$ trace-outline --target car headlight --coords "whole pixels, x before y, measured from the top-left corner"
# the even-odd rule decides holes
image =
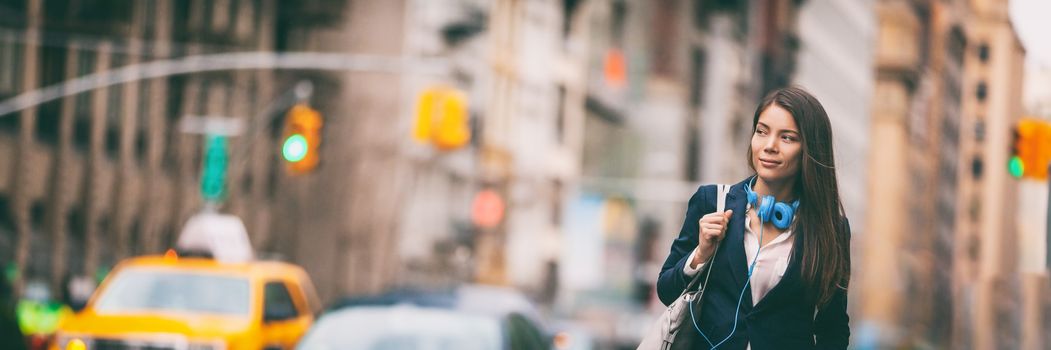
[[[55,338],[56,345],[59,350],[66,350],[70,343],[75,340],[79,340],[81,342],[85,345],[85,349],[90,349],[93,348],[92,339],[83,335],[78,334],[66,333],[58,332]],[[76,345],[75,347],[67,350],[84,350],[84,349],[76,349]]]
[[[187,350],[226,350],[226,341],[214,340],[216,341],[193,341],[188,344]]]

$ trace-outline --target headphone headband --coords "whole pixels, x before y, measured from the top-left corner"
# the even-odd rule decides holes
[[[760,202],[759,195],[752,189],[759,175],[755,175],[745,186],[745,190],[750,204],[757,209],[757,214],[762,223],[771,222],[779,229],[784,230],[789,228],[794,218],[794,214],[798,209],[799,203],[798,199],[789,204],[778,202],[773,195],[766,195],[762,197]]]

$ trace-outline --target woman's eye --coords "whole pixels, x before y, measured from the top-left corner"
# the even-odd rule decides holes
[[[766,135],[767,133],[767,131],[762,129],[757,129],[756,132],[757,134],[762,135]]]
[[[782,136],[782,139],[788,142],[795,142],[797,141],[796,137],[792,136],[784,135],[786,136]]]

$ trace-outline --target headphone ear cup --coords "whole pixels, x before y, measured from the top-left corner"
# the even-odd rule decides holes
[[[750,203],[753,207],[757,207],[757,193],[751,190],[752,189],[748,186],[745,187],[746,190],[748,203]]]
[[[783,230],[788,228],[791,224],[794,213],[793,207],[787,204],[778,202],[774,205],[772,223],[779,229]]]
[[[773,208],[776,201],[772,195],[767,195],[762,198],[762,201],[759,205],[757,209],[757,215],[763,223],[770,221]]]

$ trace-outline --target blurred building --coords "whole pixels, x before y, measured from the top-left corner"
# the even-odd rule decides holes
[[[871,139],[880,145],[871,157],[867,231],[880,235],[866,235],[861,288],[859,343],[862,347],[903,345],[963,348],[1015,348],[1020,346],[1019,319],[1017,279],[1003,274],[1013,270],[1016,237],[1011,215],[1014,192],[1005,169],[1009,147],[1009,129],[1020,106],[1021,48],[1007,19],[1006,2],[924,1],[878,1],[880,31],[876,57],[877,77]],[[993,46],[1001,50],[996,62],[988,60]],[[1000,94],[995,104],[990,104],[993,94]],[[989,83],[991,78],[999,82],[994,89]]]
[[[871,151],[869,130],[875,73],[874,67],[877,21],[874,1],[809,0],[802,5],[799,17],[800,46],[797,71],[793,81],[806,89],[818,98],[829,115],[833,127],[836,168],[840,183],[840,195],[851,223],[852,233],[855,243],[863,236],[866,222],[866,198],[868,179],[868,159]]]
[[[963,90],[965,123],[962,132],[966,153],[962,154],[960,197],[960,226],[956,240],[964,245],[958,248],[956,296],[966,298],[960,302],[958,320],[958,345],[983,349],[1006,348],[1044,348],[1036,339],[1047,336],[1042,330],[1023,332],[1024,328],[1039,326],[1040,322],[1024,322],[1035,315],[1038,320],[1043,313],[1040,300],[1046,296],[1032,295],[1030,286],[1047,285],[1044,266],[1040,261],[1035,267],[1025,268],[1023,257],[1037,245],[1033,238],[1044,237],[1044,232],[1024,232],[1017,213],[1022,209],[1033,205],[1019,204],[1023,182],[1011,178],[1007,171],[1013,127],[1024,112],[1022,87],[1025,52],[1009,20],[1007,1],[972,1],[971,6],[972,15],[967,27],[969,42],[966,58],[967,87]]]
[[[331,21],[294,20],[287,24],[290,39],[284,50],[332,52],[426,58],[443,66],[439,74],[346,73],[320,75],[322,94],[315,99],[321,109],[340,113],[326,122],[325,164],[309,182],[286,183],[304,196],[280,204],[303,219],[275,224],[276,231],[312,232],[316,239],[285,238],[295,257],[326,285],[319,288],[327,299],[345,294],[375,292],[397,285],[437,287],[470,281],[516,286],[550,303],[557,287],[565,188],[577,179],[584,105],[587,6],[578,1],[348,1],[338,12],[328,8]],[[462,149],[442,151],[410,139],[419,92],[434,86],[454,87],[468,96],[473,141]],[[491,191],[499,198],[502,220],[492,228],[478,223],[474,209],[480,192]]]
[[[584,98],[584,11],[579,2],[463,1],[313,1],[293,3],[270,1],[187,2],[148,0],[117,8],[103,4],[34,1],[4,4],[0,40],[2,98],[59,82],[136,63],[190,55],[243,51],[308,51],[396,57],[427,57],[448,67],[444,74],[257,70],[199,73],[136,82],[83,93],[0,119],[0,152],[12,179],[1,184],[3,210],[0,261],[16,261],[27,278],[49,278],[57,288],[67,272],[93,274],[132,254],[157,253],[170,246],[185,220],[202,206],[198,186],[203,138],[178,130],[182,117],[211,115],[243,120],[247,134],[231,138],[227,202],[218,210],[242,216],[257,250],[302,264],[312,274],[324,298],[378,291],[397,284],[448,284],[471,280],[520,285],[539,294],[552,294],[558,269],[558,241],[564,189],[578,171]],[[263,115],[300,80],[311,80],[316,88],[309,103],[325,116],[321,166],[310,174],[290,176],[277,156],[283,109]],[[465,150],[440,153],[409,138],[418,92],[438,84],[460,88],[469,94],[475,141]],[[480,189],[495,189],[508,207],[500,227],[481,230],[471,222],[471,200]]]
[[[911,234],[905,241],[905,251],[912,257],[906,268],[908,285],[905,293],[910,305],[904,312],[903,326],[910,327],[905,339],[913,344],[939,346],[950,342],[952,334],[951,323],[955,301],[946,295],[953,295],[953,268],[941,262],[952,261],[955,250],[955,230],[958,200],[957,193],[958,184],[959,140],[964,51],[967,43],[963,29],[966,24],[968,10],[966,1],[930,2],[922,31],[926,37],[926,53],[917,73],[916,92],[908,118],[910,187],[907,201],[909,209],[909,230],[928,233],[919,235]],[[918,308],[912,305],[915,301],[928,306]]]
[[[871,179],[869,197],[869,218],[865,232],[880,232],[879,236],[867,236],[865,242],[867,249],[862,265],[866,273],[860,283],[863,302],[860,324],[863,346],[873,346],[873,341],[887,347],[895,343],[928,344],[943,341],[946,334],[932,334],[930,320],[934,310],[951,301],[944,298],[933,300],[934,292],[927,287],[950,288],[943,280],[944,272],[934,272],[934,261],[952,257],[948,255],[935,256],[932,248],[946,230],[953,227],[933,218],[934,210],[941,201],[931,185],[944,180],[956,184],[952,174],[943,174],[939,160],[943,149],[940,139],[943,129],[936,121],[944,119],[939,108],[953,103],[942,91],[952,91],[951,81],[942,81],[942,70],[948,58],[947,31],[959,17],[938,9],[945,5],[921,1],[882,1],[877,4],[880,29],[876,60],[877,74],[872,139],[880,143],[880,151],[873,153],[870,159]],[[950,138],[943,151],[954,155],[956,150]],[[925,278],[940,278],[933,283],[914,283]],[[925,232],[921,235],[910,235],[909,232]],[[878,334],[879,339],[871,339],[871,334]]]
[[[799,17],[800,46],[797,71],[793,81],[815,95],[828,113],[833,130],[833,139],[840,196],[851,225],[853,283],[849,291],[849,312],[854,314],[861,306],[858,278],[866,270],[861,258],[865,247],[862,243],[870,232],[866,232],[868,182],[870,178],[869,160],[871,153],[880,151],[879,141],[871,138],[870,130],[873,110],[873,94],[875,78],[874,64],[877,34],[877,18],[874,1],[834,0],[809,0],[802,5]]]
[[[1051,238],[1048,234],[1048,214],[1049,182],[1029,179],[1019,179],[1017,183],[1016,217],[1018,230],[1019,274],[1021,280],[1022,348],[1047,348],[1051,342],[1051,324],[1045,315],[1051,314],[1051,285],[1048,281],[1049,269],[1051,269],[1051,245]],[[1028,56],[1024,75],[1025,117],[1033,119],[1051,120],[1051,66],[1032,61]]]
[[[767,90],[791,84],[797,65],[799,1],[630,1],[587,1],[590,13],[588,79],[584,127],[581,179],[569,187],[562,270],[562,306],[581,318],[599,325],[601,337],[631,345],[649,325],[651,310],[657,310],[653,285],[672,241],[678,234],[687,200],[702,183],[735,183],[750,174],[745,157],[749,143],[751,120],[755,105]]]
[[[94,90],[0,117],[0,150],[7,174],[0,193],[3,212],[0,261],[16,263],[25,278],[49,279],[56,288],[68,273],[93,275],[129,255],[158,252],[170,245],[185,219],[202,205],[197,193],[201,148],[201,136],[181,133],[176,124],[183,116],[218,115],[250,121],[273,96],[271,72],[230,71],[144,80]],[[0,62],[3,67],[0,92],[2,98],[83,76],[143,62],[195,54],[273,49],[275,4],[271,1],[205,3],[149,0],[106,6],[98,2],[34,1],[4,2],[0,19]],[[251,232],[265,238],[268,183],[277,167],[271,165],[269,148],[248,148],[247,157],[229,166],[230,183],[255,185],[230,186],[226,210],[245,217]]]
[[[416,144],[403,144],[412,172],[399,231],[399,253],[408,265],[400,279],[405,282],[429,280],[433,283],[472,281],[514,285],[535,295],[543,301],[551,302],[557,285],[565,187],[577,179],[584,99],[583,83],[587,32],[581,24],[587,19],[587,7],[576,1],[415,1],[410,7],[405,49],[411,56],[440,57],[449,62],[449,75],[437,77],[408,76],[406,90],[413,92],[437,84],[452,85],[469,93],[474,139],[466,151],[439,153]],[[472,209],[477,194],[484,190],[495,191],[504,205],[503,220],[495,228],[477,225]]]

